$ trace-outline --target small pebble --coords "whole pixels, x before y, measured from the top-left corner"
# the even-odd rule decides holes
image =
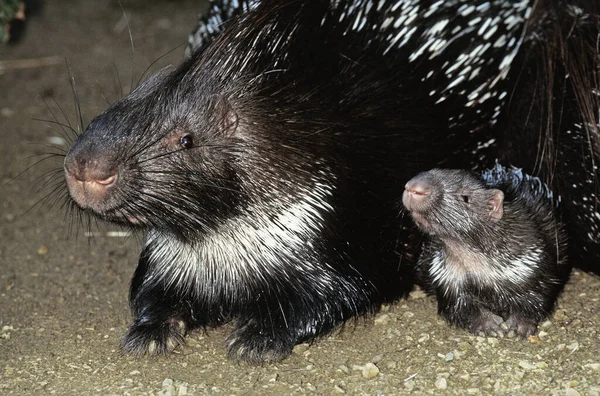
[[[453,352],[449,352],[449,353],[445,355],[445,361],[450,361],[454,360],[454,354]]]
[[[524,360],[520,360],[522,361],[519,361],[519,366],[524,369],[529,370],[533,370],[537,368],[537,366],[536,365]]]
[[[576,341],[568,345],[567,346],[568,349],[571,350],[571,354],[572,353],[579,349],[579,343]]]
[[[14,214],[10,213],[7,213],[3,215],[3,218],[8,222],[13,222],[15,220],[16,216]]]
[[[580,392],[572,388],[566,388],[565,393],[566,396],[581,396]]]
[[[410,293],[409,297],[413,299],[419,299],[424,298],[427,296],[425,292],[421,290],[415,290]]]
[[[447,388],[447,380],[443,377],[439,377],[435,382],[436,389],[437,388],[441,390],[446,390]]]
[[[0,109],[0,115],[4,117],[11,117],[14,113],[14,111],[12,109],[8,108],[5,107],[5,108]]]
[[[579,328],[583,327],[583,322],[578,318],[577,318],[570,322],[569,326],[570,326],[574,328]]]
[[[345,392],[345,390],[341,387],[337,385],[336,386],[335,384],[334,389],[337,393],[341,393],[344,394]]]
[[[166,386],[160,391],[158,393],[159,396],[175,396],[175,388],[172,386]]]
[[[306,343],[301,343],[303,344],[298,344],[293,348],[292,352],[296,354],[302,354],[306,351],[307,351],[310,346],[310,345]]]
[[[374,364],[372,363],[368,363],[363,367],[362,371],[362,375],[363,377],[368,379],[376,377],[379,373],[380,371],[378,367]]]
[[[564,309],[560,309],[556,311],[553,316],[553,319],[557,321],[563,321],[568,320],[568,315],[567,317],[566,312]]]
[[[375,326],[376,325],[384,325],[388,324],[390,320],[390,316],[387,314],[382,314],[378,316],[374,319]]]

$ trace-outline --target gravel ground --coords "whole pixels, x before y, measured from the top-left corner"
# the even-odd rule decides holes
[[[48,3],[43,16],[30,21],[25,39],[16,47],[0,47],[0,258],[0,394],[134,394],[175,395],[198,394],[379,394],[439,393],[460,394],[519,394],[600,395],[599,309],[600,279],[575,270],[552,318],[541,324],[539,335],[527,341],[476,337],[447,325],[435,315],[435,301],[417,290],[406,300],[383,308],[379,315],[349,324],[342,330],[311,345],[299,345],[289,359],[277,364],[255,367],[226,360],[223,342],[229,327],[191,334],[186,345],[167,357],[137,360],[120,354],[117,344],[130,319],[127,302],[127,288],[140,248],[137,239],[120,237],[113,226],[99,225],[94,238],[87,237],[82,227],[70,229],[60,206],[28,210],[45,195],[39,176],[61,167],[60,160],[44,162],[21,174],[49,150],[44,144],[61,141],[58,127],[35,119],[54,119],[44,100],[61,120],[54,99],[72,121],[76,119],[65,59],[75,78],[85,121],[89,120],[111,102],[120,95],[115,70],[127,92],[132,73],[137,79],[151,62],[184,41],[195,22],[199,1],[123,1],[135,41],[135,63],[119,4],[115,1],[65,0]],[[177,63],[184,49],[179,47],[156,64],[153,69]],[[34,62],[13,62],[34,57]]]

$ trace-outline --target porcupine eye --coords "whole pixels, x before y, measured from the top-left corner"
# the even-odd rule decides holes
[[[466,203],[470,202],[469,201],[469,196],[467,195],[461,195],[462,200]]]
[[[193,147],[194,146],[193,139],[190,135],[186,135],[180,138],[180,144],[183,148],[188,149]]]

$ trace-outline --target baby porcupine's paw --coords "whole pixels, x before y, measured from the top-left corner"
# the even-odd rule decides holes
[[[171,318],[166,321],[161,323],[151,322],[145,322],[141,319],[137,319],[124,336],[121,341],[121,347],[123,351],[137,357],[167,354],[180,345],[184,343],[184,338],[186,331],[185,321]]]
[[[474,334],[481,336],[492,336],[501,338],[505,336],[507,328],[503,318],[488,311],[482,311],[479,316],[474,319],[469,327],[469,331]]]
[[[517,315],[510,315],[506,321],[509,331],[509,336],[515,335],[518,337],[526,339],[530,336],[534,335],[537,331],[537,321],[532,319]]]
[[[279,361],[290,355],[296,342],[287,330],[283,331],[272,329],[265,331],[253,320],[252,320],[236,328],[226,340],[228,352],[228,357],[233,360],[245,361],[251,364],[259,364]]]

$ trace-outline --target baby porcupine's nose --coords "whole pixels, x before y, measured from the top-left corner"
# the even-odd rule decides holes
[[[419,174],[406,183],[402,198],[402,201],[405,207],[410,211],[420,211],[426,209],[430,201],[433,186],[431,178],[424,174]]]

